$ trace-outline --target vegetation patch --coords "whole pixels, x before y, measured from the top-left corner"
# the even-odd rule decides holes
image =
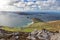
[[[59,31],[60,29],[60,21],[54,21],[56,22],[51,21],[49,22],[38,22],[34,23],[31,25],[27,27],[18,27],[20,28],[14,27],[9,27],[5,26],[1,28],[7,31],[20,32],[30,32],[34,30],[35,29],[42,30],[43,29],[47,29],[47,30],[55,32],[55,31]]]

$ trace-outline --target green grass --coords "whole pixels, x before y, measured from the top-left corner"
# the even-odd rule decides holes
[[[18,32],[30,32],[34,30],[35,29],[39,30],[46,29],[50,31],[55,31],[53,32],[58,31],[60,30],[60,21],[58,22],[59,21],[55,22],[48,23],[44,22],[37,22],[33,24],[28,27],[22,28],[15,28],[17,27],[12,28],[5,26],[1,29],[3,29],[7,31]],[[58,25],[59,25],[59,26],[58,27]]]
[[[9,27],[5,26],[1,29],[8,31],[17,32],[22,30],[19,28],[17,28],[13,27],[15,28],[11,28]]]

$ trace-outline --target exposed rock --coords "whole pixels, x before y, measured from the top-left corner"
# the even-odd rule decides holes
[[[1,39],[0,40],[6,40],[3,38]]]
[[[28,40],[27,37],[29,33],[27,32],[11,32],[0,29],[0,40]]]
[[[43,40],[59,40],[60,38],[60,33],[56,32],[52,32],[44,29],[40,31],[39,30],[35,30],[32,32],[30,34],[27,38],[31,40],[38,40],[36,39]]]
[[[59,32],[57,31],[58,32],[53,32],[43,29],[44,30],[39,30],[35,29],[34,31],[29,33],[30,32],[11,32],[0,29],[0,40],[60,40],[60,30]]]
[[[56,34],[51,36],[51,40],[60,40],[60,33],[56,33]]]

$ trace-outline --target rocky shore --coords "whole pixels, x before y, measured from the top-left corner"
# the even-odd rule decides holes
[[[0,40],[60,40],[60,32],[59,31],[53,32],[43,29],[44,30],[38,30],[36,29],[32,32],[11,32],[0,29]]]

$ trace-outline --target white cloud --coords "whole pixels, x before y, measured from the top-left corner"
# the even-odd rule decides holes
[[[34,0],[27,0],[30,2],[19,2],[16,4],[17,3],[13,3],[17,5],[14,6],[21,7],[23,7],[26,11],[26,9],[31,10],[59,10],[60,6],[56,6],[58,5],[58,2],[56,0],[52,0],[42,1],[37,0],[35,3],[31,1],[36,1]],[[23,1],[24,0],[22,0],[22,1]],[[19,5],[19,3],[20,3],[20,4]]]
[[[9,4],[8,2],[9,5],[6,5],[5,8],[1,9],[4,10],[10,10],[17,11],[21,11],[34,10],[38,10],[36,11],[43,10],[60,10],[60,3],[59,5],[60,2],[56,0],[49,0],[45,1],[37,0],[27,0],[30,2],[24,2],[24,0],[10,0]],[[32,2],[32,1],[36,1],[37,2]]]
[[[19,3],[12,4],[15,5],[17,7],[25,7],[25,4],[23,2],[19,2]]]

